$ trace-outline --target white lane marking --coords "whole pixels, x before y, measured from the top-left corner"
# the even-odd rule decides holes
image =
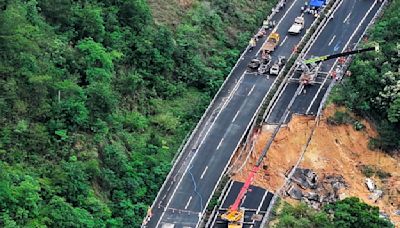
[[[297,0],[295,0],[288,9],[283,16],[278,22],[275,27],[272,31],[271,33],[274,32],[276,32],[278,28],[278,27],[283,20],[283,18],[284,20],[286,16],[291,10],[295,4]],[[257,51],[256,55],[257,57],[260,52],[262,48],[261,48]],[[264,41],[264,45],[266,43],[267,39]]]
[[[221,205],[220,208],[222,208],[222,206],[223,206],[228,195],[232,187],[233,183],[233,180],[232,182],[231,180],[230,185],[225,193],[225,196],[224,196],[220,205]]]
[[[263,196],[259,206],[257,209],[256,213],[260,213],[259,212],[261,208],[268,193],[268,191],[266,190]]]
[[[287,40],[288,36],[285,36],[285,37],[279,46],[282,46],[285,42]]]
[[[208,166],[206,166],[206,167],[201,175],[200,179],[204,179],[203,178],[208,168]]]
[[[192,197],[191,195],[188,201],[185,206],[185,211],[187,209],[192,199]]]
[[[224,138],[222,138],[218,145],[216,149],[217,151],[219,149],[221,145],[224,140]]]
[[[280,24],[283,20],[284,19],[285,19],[287,14],[290,12],[294,5],[295,5],[296,1],[292,1],[294,2],[292,4],[286,12],[278,23],[278,25],[277,23],[273,31],[274,32],[277,30]]]
[[[248,93],[247,96],[249,96],[253,91],[255,87],[255,85],[253,85],[251,89]]]
[[[358,31],[368,15],[375,6],[377,4],[377,0],[375,0],[371,7],[370,8],[364,16],[361,21],[356,28],[349,39],[348,40],[348,41],[344,46],[342,49],[342,53],[345,50],[353,38],[357,31]],[[323,86],[329,77],[330,72],[332,71],[338,60],[337,58],[334,63],[331,67],[327,75],[317,92],[307,109],[306,112],[306,114],[308,114],[310,110],[316,99],[323,87]]]
[[[311,48],[317,40],[322,33],[324,30],[325,32],[325,28],[327,25],[326,23],[323,27],[314,38],[309,47],[306,51],[303,56],[306,56],[309,52],[311,49]],[[333,18],[336,14],[340,8],[344,1],[340,1],[339,3],[331,14],[331,18]]]
[[[351,11],[345,19],[344,19],[343,23],[346,23],[350,17],[352,13]]]
[[[336,37],[336,35],[334,35],[328,44],[328,46],[331,46],[332,43]]]
[[[162,213],[157,222],[156,227],[160,227],[159,226],[171,202],[174,197],[176,192],[180,185],[190,166],[190,165],[196,156],[198,151],[199,151],[204,142],[216,121],[226,106],[228,102],[234,94],[238,88],[242,81],[246,72],[244,72],[241,76],[238,82],[235,86],[230,95],[229,94],[229,99],[226,100],[223,104],[221,109],[208,129],[199,145],[198,146],[196,150],[196,152],[191,158],[177,184],[164,209]]]
[[[238,110],[232,121],[232,123],[235,121],[240,111],[241,110]]]
[[[278,103],[279,100],[289,83],[286,83],[285,85],[280,92],[274,103],[273,103],[271,108],[270,109],[270,110],[265,119],[265,122],[268,122],[268,120],[272,113],[275,107]]]

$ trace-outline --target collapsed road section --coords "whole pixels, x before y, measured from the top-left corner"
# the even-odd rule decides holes
[[[286,34],[296,17],[302,15],[301,8],[305,3],[301,0],[286,1],[286,6],[269,19],[274,22],[273,30],[264,30],[265,34],[258,38],[258,42],[252,42],[252,48],[246,49],[228,77],[184,147],[162,187],[144,222],[143,227],[196,227],[203,215],[206,207],[215,189],[227,167],[233,155],[253,120],[276,77],[267,72],[262,74],[247,71],[248,64],[257,56],[262,55],[261,50],[265,42],[271,33]],[[302,36],[284,36],[270,55],[270,60],[275,63],[281,55],[287,57],[292,53],[293,45],[298,43]],[[306,15],[305,20],[305,29],[309,27],[314,19],[314,15]]]
[[[306,63],[316,63],[313,67],[318,69],[312,73],[316,74],[311,84],[309,80],[305,84],[302,80],[305,70],[300,64],[293,66],[297,69],[289,76],[289,79],[268,111],[265,120],[267,125],[276,126],[274,133],[262,153],[255,167],[259,167],[262,163],[258,162],[261,159],[265,157],[274,137],[278,131],[281,125],[287,123],[293,113],[310,114],[316,114],[329,85],[335,77],[331,77],[333,72],[337,72],[337,70],[333,69],[337,62],[336,57],[345,57],[349,55],[365,51],[375,50],[375,47],[368,48],[351,52],[346,52],[345,50],[354,48],[357,42],[363,34],[370,22],[375,16],[382,5],[379,1],[360,1],[355,0],[351,1],[343,1],[332,16],[323,30],[318,34],[316,39],[312,40],[312,45],[301,57],[308,60],[302,60]],[[240,209],[235,203],[230,206],[230,212],[217,215],[217,218],[225,219],[226,225],[236,226],[239,225],[249,225],[257,227],[258,223],[248,224],[243,222],[245,207]],[[249,185],[248,180],[252,180],[259,169],[250,168],[242,188],[245,188]],[[242,190],[237,197],[243,204],[243,196],[247,197],[251,194],[241,194]],[[318,58],[313,58],[314,55],[324,55]],[[328,36],[330,38],[330,42],[325,42]],[[332,56],[326,54],[334,52]],[[324,63],[323,60],[329,60]],[[345,25],[346,29],[342,29]]]

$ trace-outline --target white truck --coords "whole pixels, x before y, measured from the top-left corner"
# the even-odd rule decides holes
[[[293,34],[295,35],[300,33],[304,27],[304,17],[298,16],[300,17],[296,17],[294,22],[292,26],[289,28],[288,32],[289,34]]]

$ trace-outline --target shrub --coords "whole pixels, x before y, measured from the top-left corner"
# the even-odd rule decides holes
[[[358,131],[365,129],[365,125],[359,121],[354,121],[353,126],[354,129]]]
[[[354,119],[346,112],[336,111],[333,116],[328,117],[328,119],[327,120],[329,124],[333,125],[348,124],[353,123]]]

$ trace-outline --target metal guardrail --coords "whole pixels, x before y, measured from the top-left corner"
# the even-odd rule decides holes
[[[388,4],[389,0],[384,0],[381,6],[362,34],[355,45],[353,49],[354,50],[355,50],[357,46],[358,46],[362,39],[368,31],[370,28],[375,22],[377,18],[381,16],[383,12],[383,10],[386,6]],[[320,115],[325,104],[331,92],[331,91],[336,84],[335,80],[331,80],[333,81],[330,83],[328,88],[322,100],[318,109],[317,115]],[[353,57],[351,56],[347,58],[345,63],[342,69],[343,69],[342,72],[345,72],[348,68],[353,59]],[[341,80],[343,76],[344,75],[339,75],[340,79],[338,80]],[[331,68],[334,69],[334,67]]]
[[[323,98],[319,107],[316,118],[315,119],[315,124],[312,129],[310,136],[309,136],[305,145],[302,151],[301,155],[296,164],[292,170],[289,174],[287,180],[291,180],[290,179],[294,172],[296,168],[300,163],[303,158],[306,151],[311,141],[313,135],[314,135],[316,127],[318,125],[322,111],[322,109],[332,88],[335,84],[335,83],[334,79],[330,84],[328,89]],[[388,2],[390,0],[384,0],[384,1],[379,9],[358,40],[354,48],[355,49],[362,39],[362,38],[366,33],[367,31],[375,21],[377,17],[381,15],[383,9]],[[266,227],[266,223],[268,220],[270,214],[279,194],[275,194],[271,200],[270,204],[265,215],[261,224],[261,227]],[[352,59],[348,58],[345,65],[346,69],[348,67]],[[276,192],[281,192],[281,190],[288,184],[287,182]],[[331,68],[334,69],[334,67]]]
[[[275,92],[268,105],[264,112],[261,123],[264,121],[270,111],[271,111],[272,107],[278,98],[281,91],[285,85],[291,75],[292,75],[296,68],[296,64],[305,54],[311,46],[315,41],[318,36],[325,26],[330,17],[335,11],[331,11],[332,8],[336,8],[340,2],[344,0],[334,2],[330,5],[333,0],[330,0],[327,6],[323,12],[327,16],[324,16],[320,22],[317,18],[310,27],[309,31],[312,31],[315,26],[317,26],[311,35],[309,34],[304,35],[302,39],[300,40],[299,45],[300,47],[305,42],[304,46],[299,54],[293,52],[289,58],[289,60],[297,55],[296,60],[295,58],[294,63],[285,75]],[[283,69],[282,72],[283,73],[285,69]]]
[[[180,147],[179,146],[180,149],[176,155],[174,157],[171,163],[174,162],[174,165],[172,166],[170,171],[163,183],[163,184],[158,192],[156,197],[153,202],[151,206],[152,209],[158,201],[161,193],[165,188],[166,184],[167,184],[169,179],[173,173],[179,160],[182,159],[183,153],[189,145],[194,136],[197,134],[200,127],[204,122],[206,118],[206,116],[211,115],[210,111],[217,99],[219,97],[222,90],[230,79],[234,70],[235,70],[237,66],[242,59],[244,55],[248,50],[249,48],[249,44],[242,53],[235,64],[232,68],[229,74],[213,98],[213,99],[203,114],[196,126],[191,132],[190,137],[186,136]],[[276,10],[272,10],[272,13],[267,17],[267,21],[270,21],[272,17],[276,14]],[[144,219],[144,221],[146,221],[148,217],[147,215]],[[201,138],[201,134],[200,133],[199,138]],[[261,31],[262,27],[258,30]],[[275,8],[279,6],[278,4]],[[230,92],[227,93],[230,95]],[[283,1],[285,0],[280,0]]]
[[[342,1],[335,1],[332,5],[328,5],[326,9],[324,10],[328,11],[327,15],[326,15],[318,25],[318,26],[300,53],[296,60],[297,62],[302,56],[302,55],[306,53],[314,42],[315,42],[315,38],[321,33],[323,29],[326,25],[329,20],[330,16],[335,12],[338,6]],[[280,91],[281,90],[291,74],[293,73],[297,65],[293,65],[286,76],[283,83],[280,86],[279,91],[274,95],[275,99],[271,100],[271,102],[269,106],[263,116],[263,120],[267,115],[267,113],[272,106],[272,103],[276,101],[277,98]],[[265,227],[272,209],[278,197],[278,194],[274,194],[269,205],[261,223],[261,227]],[[310,134],[309,142],[311,139],[312,134]],[[335,10],[331,10],[333,7]],[[316,21],[313,23],[317,23]],[[309,141],[307,144],[308,145]]]
[[[255,122],[257,116],[258,116],[261,109],[266,100],[272,89],[276,84],[279,77],[282,77],[285,71],[285,70],[286,65],[281,71],[277,78],[274,82],[270,89],[264,97],[262,102],[261,103],[256,112],[255,112],[251,122],[248,126],[247,129],[249,129],[249,126],[252,125],[254,126],[253,122]],[[316,25],[313,23],[317,23],[318,19],[313,22],[312,26],[310,26],[310,30],[308,31],[312,31],[311,29],[313,25]],[[240,143],[241,140],[242,142],[243,137],[242,135],[242,139],[239,141],[237,147],[236,145],[236,149]],[[300,42],[300,43],[304,40],[307,35],[305,36],[304,36]],[[202,222],[204,219],[204,213],[203,215]],[[293,53],[292,52],[291,57],[295,54]],[[218,185],[217,185],[213,192],[214,192]],[[222,178],[224,175],[221,176],[221,177]],[[225,169],[226,171],[226,166]],[[270,16],[269,18],[271,18]],[[224,173],[226,173],[225,171]],[[207,203],[208,205],[208,202]]]

